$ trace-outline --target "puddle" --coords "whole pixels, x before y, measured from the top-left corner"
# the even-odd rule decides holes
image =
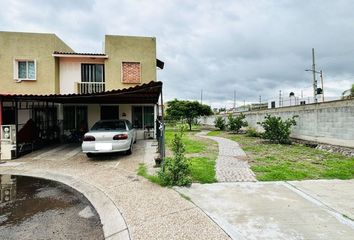
[[[90,203],[82,194],[63,184],[56,182],[42,179],[27,177],[8,175],[0,175],[0,239],[100,239],[104,239],[102,227],[98,214]]]

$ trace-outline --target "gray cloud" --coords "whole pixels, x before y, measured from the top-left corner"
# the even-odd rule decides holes
[[[264,100],[277,96],[279,90],[300,94],[301,90],[311,93],[311,73],[303,71],[311,66],[311,48],[315,47],[318,69],[324,70],[327,95],[338,95],[354,82],[354,69],[352,65],[354,53],[354,16],[352,12],[354,1],[304,1],[270,1],[213,1],[209,0],[199,1],[134,1],[130,0],[120,1],[112,0],[62,1],[38,1],[0,0],[2,8],[0,16],[1,30],[22,31],[54,32],[77,51],[101,52],[102,43],[104,34],[157,36],[158,57],[166,62],[166,68],[158,73],[158,78],[164,82],[166,98],[199,99],[202,88],[205,102],[214,105],[223,106],[232,104],[233,92],[236,88],[238,101],[257,102],[260,94]]]

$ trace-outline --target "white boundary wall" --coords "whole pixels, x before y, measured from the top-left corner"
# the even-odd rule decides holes
[[[276,115],[282,117],[283,119],[290,118],[295,115],[299,115],[296,119],[297,125],[293,127],[291,137],[307,140],[349,147],[354,147],[354,99],[349,100],[343,100],[313,104],[288,107],[256,111],[244,112],[247,121],[250,127],[253,127],[262,132],[262,127],[256,123],[263,121],[266,114]],[[209,125],[214,125],[215,116],[204,118],[199,120],[202,124]],[[227,119],[227,114],[223,116]]]

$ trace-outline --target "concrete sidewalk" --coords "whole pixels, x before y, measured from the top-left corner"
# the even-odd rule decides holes
[[[236,183],[197,184],[193,184],[191,188],[176,188],[176,190],[190,197],[192,201],[212,218],[234,239],[313,239],[347,239],[354,239],[354,180],[343,181],[339,180],[320,180],[314,181],[274,182]]]

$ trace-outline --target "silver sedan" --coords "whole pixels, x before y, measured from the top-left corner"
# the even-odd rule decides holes
[[[85,134],[83,139],[82,148],[83,152],[89,157],[96,153],[126,152],[128,155],[132,153],[133,144],[136,140],[136,132],[131,123],[127,120],[102,120],[95,123],[91,130]]]

